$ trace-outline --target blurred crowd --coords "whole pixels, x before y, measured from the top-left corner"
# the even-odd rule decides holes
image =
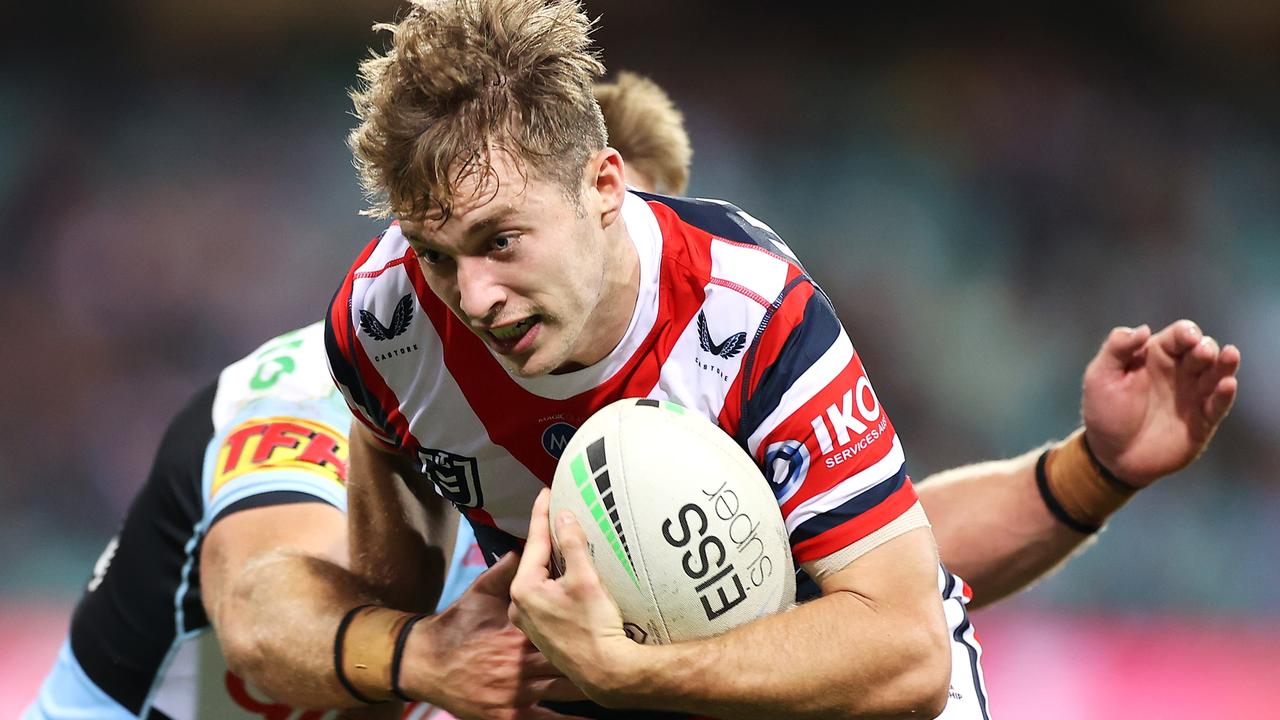
[[[1114,3],[1107,11],[1039,10],[995,17],[955,10],[936,16],[872,7],[780,15],[774,3],[586,2],[602,19],[597,35],[610,68],[640,71],[665,86],[685,112],[695,151],[691,194],[729,199],[777,229],[833,298],[906,445],[913,477],[969,461],[1008,455],[1068,433],[1078,422],[1080,373],[1111,325],[1190,318],[1244,352],[1240,401],[1202,461],[1144,494],[1112,522],[1099,547],[1031,592],[1025,603],[1278,617],[1280,572],[1271,554],[1280,542],[1280,91],[1280,11],[1245,2]],[[388,0],[185,4],[105,2],[56,23],[36,4],[0,11],[25,32],[0,52],[0,322],[6,330],[0,423],[0,596],[73,598],[141,482],[167,419],[223,366],[277,333],[318,319],[347,266],[380,225],[366,218],[344,140],[356,61],[380,39],[368,28],[398,7]]]

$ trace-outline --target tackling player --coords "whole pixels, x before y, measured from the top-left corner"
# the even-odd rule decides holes
[[[259,718],[289,713],[229,670],[222,651],[237,671],[247,655],[241,650],[263,634],[307,633],[299,612],[282,611],[282,603],[306,604],[284,592],[303,558],[305,569],[343,583],[356,583],[346,567],[345,484],[349,459],[346,436],[352,418],[328,377],[321,355],[321,327],[317,324],[277,337],[222,371],[216,381],[197,393],[171,423],[161,441],[149,477],[133,501],[118,534],[109,542],[73,615],[69,636],[26,718]],[[317,691],[312,680],[299,695]]]

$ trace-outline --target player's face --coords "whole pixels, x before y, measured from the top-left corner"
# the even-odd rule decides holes
[[[401,222],[401,228],[417,254],[428,285],[476,335],[480,337],[514,374],[529,377],[586,366],[604,357],[620,340],[634,307],[636,278],[619,252],[616,232],[605,232],[613,218],[601,212],[601,195],[586,184],[577,203],[558,184],[521,171],[519,163],[504,152],[494,151],[492,176],[465,180],[454,190],[457,200],[447,221]],[[630,241],[624,249],[635,255]]]

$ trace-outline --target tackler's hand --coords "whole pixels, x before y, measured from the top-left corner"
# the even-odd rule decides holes
[[[1153,335],[1148,326],[1113,329],[1084,374],[1082,409],[1087,442],[1101,465],[1127,484],[1139,489],[1192,463],[1204,450],[1234,402],[1239,385],[1236,376],[1242,354],[1233,344],[1221,348],[1192,321],[1178,320]]]
[[[519,566],[515,554],[509,553],[483,573],[449,608],[419,624],[426,636],[419,641],[413,634],[406,645],[402,677],[411,696],[431,701],[462,720],[556,720],[568,717],[537,706],[542,700],[583,700],[586,696],[546,659],[509,620],[510,586]]]

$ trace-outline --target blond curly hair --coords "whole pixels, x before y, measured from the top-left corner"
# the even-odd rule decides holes
[[[606,128],[591,88],[605,70],[589,38],[593,24],[576,0],[415,0],[399,23],[376,25],[374,29],[390,33],[390,48],[361,62],[358,85],[350,92],[359,124],[347,137],[368,203],[367,215],[420,220],[429,216],[447,218],[456,200],[455,191],[461,181],[480,174],[480,180],[496,180],[490,153],[501,148],[522,162],[521,169],[560,184],[570,199],[579,199],[584,166],[593,153],[606,147]]]

